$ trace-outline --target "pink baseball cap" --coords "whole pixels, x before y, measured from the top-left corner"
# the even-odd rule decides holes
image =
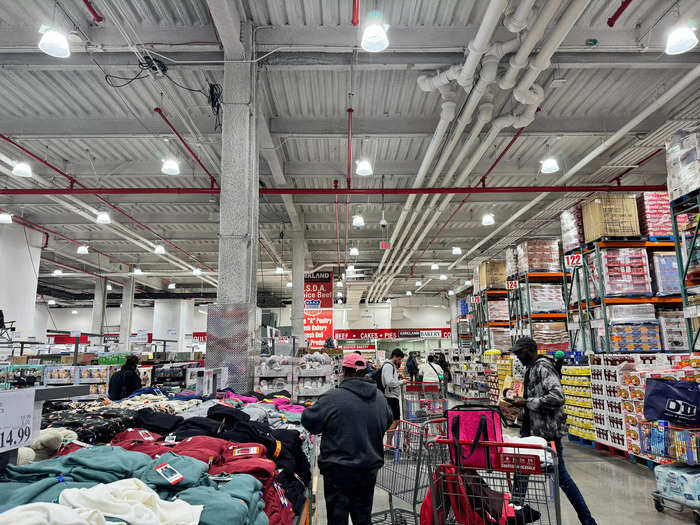
[[[366,361],[362,355],[358,353],[352,353],[344,355],[342,366],[346,368],[349,368],[357,370],[362,370],[366,368]]]

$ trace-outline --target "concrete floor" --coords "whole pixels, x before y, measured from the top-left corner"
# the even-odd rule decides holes
[[[567,468],[578,485],[599,525],[675,525],[693,523],[692,514],[688,512],[680,513],[669,510],[659,514],[655,509],[650,494],[656,487],[652,471],[645,467],[633,464],[627,460],[564,441]],[[314,525],[327,525],[322,479],[319,474],[318,479]],[[562,492],[562,525],[575,525],[579,524],[575,512]],[[387,493],[377,488],[375,493],[374,512],[379,512],[389,508]],[[405,504],[394,499],[396,508],[410,508]]]

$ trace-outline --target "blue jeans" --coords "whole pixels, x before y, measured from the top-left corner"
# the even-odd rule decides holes
[[[574,480],[572,479],[565,466],[561,439],[558,439],[554,442],[558,456],[558,469],[559,485],[561,489],[566,495],[577,514],[578,518],[582,525],[598,525],[592,516],[588,507]],[[522,505],[527,489],[528,479],[527,475],[516,474],[512,493],[513,497],[513,503]]]

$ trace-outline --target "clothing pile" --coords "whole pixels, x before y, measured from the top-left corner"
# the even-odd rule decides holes
[[[165,392],[143,391],[128,399],[114,403],[103,402],[54,404],[42,417],[42,433],[35,449],[53,457],[24,465],[9,465],[0,475],[0,524],[16,522],[58,522],[102,525],[106,522],[173,524],[201,523],[205,525],[226,522],[250,525],[291,525],[295,514],[300,514],[304,509],[311,480],[310,458],[314,456],[311,437],[299,423],[305,406],[292,405],[288,391],[266,396],[253,392],[242,395],[227,390],[219,392],[217,400],[177,399]]]

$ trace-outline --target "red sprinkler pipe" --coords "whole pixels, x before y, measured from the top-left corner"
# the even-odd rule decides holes
[[[623,0],[618,8],[612,15],[612,16],[607,19],[607,25],[612,28],[616,23],[620,17],[629,6],[632,2],[632,0]]]
[[[15,142],[5,135],[0,133],[0,139],[4,140],[11,144],[27,155],[66,178],[70,181],[70,188],[66,189],[61,189],[66,193],[45,193],[46,195],[59,194],[75,195],[81,193],[74,188],[77,186],[82,190],[89,190],[84,185],[66,173]],[[161,240],[190,258],[199,264],[213,272],[214,270],[189,253],[157,233],[149,227],[140,222],[124,211],[110,203],[98,195],[106,193],[101,191],[90,191],[89,194],[97,195],[97,199],[115,211],[123,215],[131,220],[140,227],[151,233]],[[35,194],[43,194],[40,192]]]
[[[341,271],[339,251],[340,244],[339,229],[339,225],[338,202],[338,197],[336,194],[335,199],[335,206],[336,228],[337,254],[338,276],[341,276]],[[334,187],[337,191],[338,185],[338,181],[334,179]]]
[[[83,2],[85,6],[92,16],[94,22],[99,24],[103,22],[104,18],[98,13],[92,4],[90,0],[83,0]]]
[[[154,108],[154,112],[158,113],[167,125],[173,132],[190,155],[199,165],[203,170],[210,178],[210,187],[213,188],[219,187],[218,183],[209,171],[204,165],[199,158],[195,153],[190,147],[182,136],[174,127],[168,119],[164,114],[161,108],[157,107]]]
[[[352,25],[354,26],[358,26],[359,22],[359,0],[353,0]]]
[[[353,110],[351,107],[347,109],[348,119],[347,153],[347,178],[346,183],[348,191],[351,189],[352,154],[352,118]],[[348,260],[349,220],[349,194],[346,194],[346,212],[345,235],[345,264],[347,265]]]

